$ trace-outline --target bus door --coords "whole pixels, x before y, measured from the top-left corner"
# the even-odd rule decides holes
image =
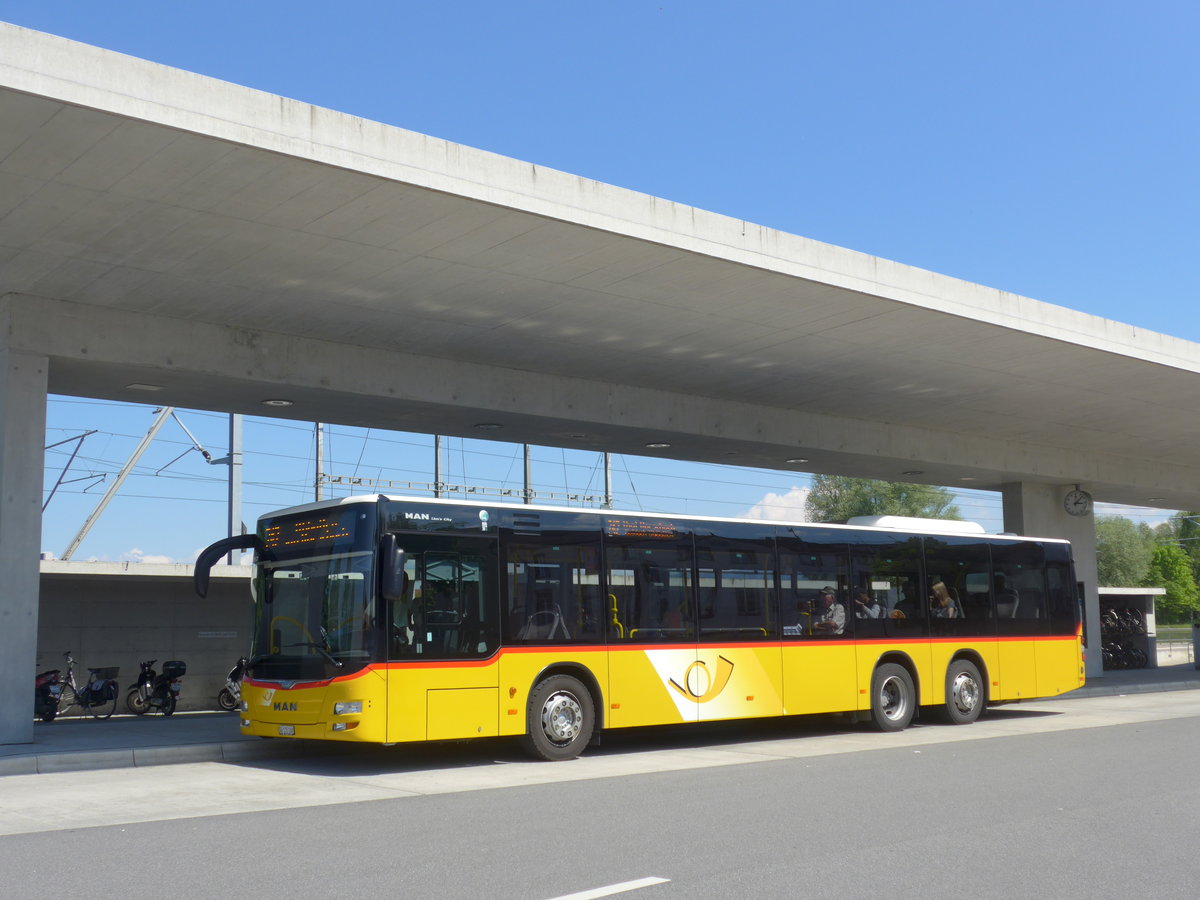
[[[609,708],[606,719],[611,727],[622,727],[699,721],[699,701],[707,689],[703,667],[698,660],[692,538],[690,533],[675,532],[661,536],[609,537],[605,544],[609,616]]]
[[[497,546],[496,538],[437,534],[399,534],[396,541],[405,554],[402,596],[388,604],[388,741],[457,739],[498,734],[499,698],[495,655],[499,647],[499,620]]]

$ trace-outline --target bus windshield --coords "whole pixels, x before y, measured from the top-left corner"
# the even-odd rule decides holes
[[[254,655],[252,665],[255,677],[286,680],[319,680],[356,671],[378,657],[375,575],[375,555],[366,525],[366,509],[350,508],[313,525],[311,519],[272,520],[265,523],[267,550],[257,562]],[[274,534],[304,534],[306,527],[321,538],[270,542]]]

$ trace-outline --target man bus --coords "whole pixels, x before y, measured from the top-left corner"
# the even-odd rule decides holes
[[[859,713],[885,731],[903,730],[921,707],[959,725],[974,722],[988,704],[1057,695],[1084,684],[1080,614],[1069,544],[1060,540],[987,534],[976,524],[924,520],[829,525],[378,496],[311,503],[262,516],[254,534],[220,540],[200,554],[195,571],[197,592],[205,595],[211,566],[232,549],[254,550],[254,629],[251,661],[242,685],[241,731],[271,737],[388,743],[515,735],[540,759],[573,759],[602,729],[835,712]],[[934,584],[954,603],[955,616],[942,616],[930,596]],[[857,615],[856,597],[878,610],[873,616]]]

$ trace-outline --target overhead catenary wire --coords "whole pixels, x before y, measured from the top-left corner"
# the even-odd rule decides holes
[[[735,466],[722,463],[685,463],[645,456],[616,454],[622,484],[613,486],[613,506],[632,510],[741,516],[770,494],[784,495],[811,484],[808,473]],[[246,467],[245,504],[258,511],[309,502],[312,482],[301,474],[311,459],[312,424],[264,417],[247,417]],[[350,426],[328,426],[332,440],[327,467],[328,474],[371,472],[374,481],[428,482],[430,436]],[[219,504],[216,493],[225,487],[224,477],[167,469],[158,461],[131,469],[123,496],[143,502]],[[557,490],[585,496],[593,493],[601,452],[552,447],[533,447],[531,488],[537,491]],[[521,446],[461,437],[453,457],[459,463],[458,482],[481,486],[517,490],[512,481],[514,461]],[[119,456],[138,436],[99,420],[89,443],[92,453],[80,452],[74,463],[90,479],[111,478],[121,467]],[[964,518],[996,521],[1000,514],[1000,496],[992,491],[948,486]],[[67,416],[77,420],[79,411],[148,410],[149,406],[52,398]],[[81,484],[62,483],[51,519],[61,522],[87,496]],[[226,419],[225,414],[188,410],[186,420],[199,426],[195,436],[206,441],[216,421]],[[1113,511],[1130,519],[1153,522],[1168,516],[1170,511],[1121,509]],[[173,456],[193,445],[162,433],[155,442]],[[47,460],[66,461],[69,452],[63,446],[47,449]],[[53,424],[46,433],[64,436],[80,430]],[[354,485],[339,485],[338,495],[356,490]],[[148,487],[156,470],[161,489]],[[339,458],[344,448],[349,458]]]

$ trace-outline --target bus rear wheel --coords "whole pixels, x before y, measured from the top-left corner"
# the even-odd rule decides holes
[[[578,756],[591,739],[595,721],[594,707],[591,695],[581,682],[568,675],[553,675],[538,682],[529,696],[527,711],[526,733],[522,740],[525,749],[537,758],[553,761],[568,760]]]
[[[969,660],[956,660],[947,668],[944,716],[952,724],[970,724],[977,720],[982,712],[985,701],[983,682],[978,668]]]
[[[882,731],[889,732],[900,731],[907,727],[911,721],[915,712],[916,702],[915,691],[912,679],[907,669],[900,665],[887,662],[876,669],[872,679],[871,704],[871,712],[874,723]]]

